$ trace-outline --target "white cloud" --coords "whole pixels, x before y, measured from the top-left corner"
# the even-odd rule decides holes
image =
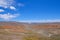
[[[24,4],[17,2],[14,0],[0,0],[0,7],[7,8],[9,8],[11,10],[16,10],[18,8],[14,8],[18,6],[19,7],[23,7],[24,5]]]
[[[21,7],[22,6],[24,6],[24,4],[20,3],[16,3],[16,1],[14,0],[0,0],[0,7],[9,8],[10,6],[11,9],[15,9],[17,8],[13,7],[13,5],[17,6],[17,5]]]
[[[16,10],[16,9],[14,6],[10,6],[11,11],[12,10]]]
[[[0,12],[4,12],[4,10],[2,9],[0,9]]]
[[[56,19],[52,20],[53,19],[49,20],[50,19],[46,20],[22,20],[18,22],[22,22],[33,23],[45,23],[56,22],[60,22],[60,19]]]
[[[18,3],[18,7],[19,5],[20,7],[25,5],[21,3]]]
[[[6,8],[7,8],[13,4],[14,2],[14,0],[0,0],[0,6]]]
[[[0,14],[0,18],[5,20],[9,20],[13,18],[15,18],[20,14],[13,14],[7,13],[9,14]]]

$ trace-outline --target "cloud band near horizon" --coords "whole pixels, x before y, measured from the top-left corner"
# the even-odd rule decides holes
[[[49,19],[51,20],[47,19],[49,20],[22,20],[18,22],[26,22],[31,23],[32,22],[36,22],[40,23],[41,21],[41,23],[52,22],[60,22],[60,19],[53,19],[55,20]]]

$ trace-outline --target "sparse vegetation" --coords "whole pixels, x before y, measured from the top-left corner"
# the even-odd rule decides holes
[[[7,24],[7,22],[6,23],[3,22],[3,23],[0,23],[0,40],[60,40],[60,27],[59,27],[59,24],[56,25],[55,27],[55,24],[54,25],[48,24],[45,25],[45,24],[40,25],[40,24],[32,24],[32,26],[31,26],[31,30],[29,28],[30,28],[30,26],[27,24],[28,25],[28,29],[26,29],[24,25],[20,23],[20,24],[19,23],[13,23],[11,22]],[[54,34],[51,37],[47,37],[49,34]],[[43,32],[41,33],[41,28],[42,28]],[[47,36],[44,36],[46,34]],[[2,24],[4,24],[2,25]],[[38,33],[38,32],[40,32]],[[31,24],[30,25],[31,25]],[[41,34],[40,34],[41,33]],[[42,34],[42,35],[41,34]],[[43,34],[44,34],[44,35]]]
[[[49,37],[38,37],[34,35],[35,36],[30,36],[32,35],[25,37],[24,36],[24,40],[60,40],[60,36],[53,37],[47,38]]]
[[[23,37],[23,40],[39,40],[39,36],[38,38],[37,34],[33,33],[27,33],[26,36]],[[28,34],[28,35],[27,36],[27,34]]]

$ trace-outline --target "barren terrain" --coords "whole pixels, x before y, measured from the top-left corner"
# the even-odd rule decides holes
[[[17,22],[0,22],[0,40],[60,40],[60,23],[59,22],[49,23],[34,23],[28,24],[30,23]]]

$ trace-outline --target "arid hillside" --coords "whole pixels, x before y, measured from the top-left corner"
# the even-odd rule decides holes
[[[54,30],[52,29],[57,30],[55,29],[59,30],[60,28],[60,23],[56,22],[52,23],[32,23],[28,24],[30,23],[17,22],[0,22],[0,29],[7,29],[14,32],[26,32],[24,31],[28,32],[26,31],[30,30],[28,31],[33,30],[31,31],[36,30],[43,30],[41,29],[46,30],[52,30],[50,29]]]
[[[0,40],[23,40],[23,36],[24,37],[28,35],[34,35],[35,37],[35,35],[39,37],[43,37],[41,36],[46,37],[52,37],[53,36],[54,37],[56,35],[60,35],[60,23],[59,22],[49,23],[29,23],[17,22],[0,22]],[[34,38],[34,40],[35,40],[35,39]],[[37,38],[37,40],[38,40],[38,39]]]
[[[48,29],[52,28],[56,29],[54,28],[60,28],[60,23],[55,22],[53,23],[30,23],[32,24],[27,23],[17,22],[0,22],[0,28],[12,29],[13,28],[21,28],[19,27],[23,28],[21,27],[26,28],[27,26],[31,28],[31,27],[35,29],[35,28],[38,29],[46,29],[50,28]]]

